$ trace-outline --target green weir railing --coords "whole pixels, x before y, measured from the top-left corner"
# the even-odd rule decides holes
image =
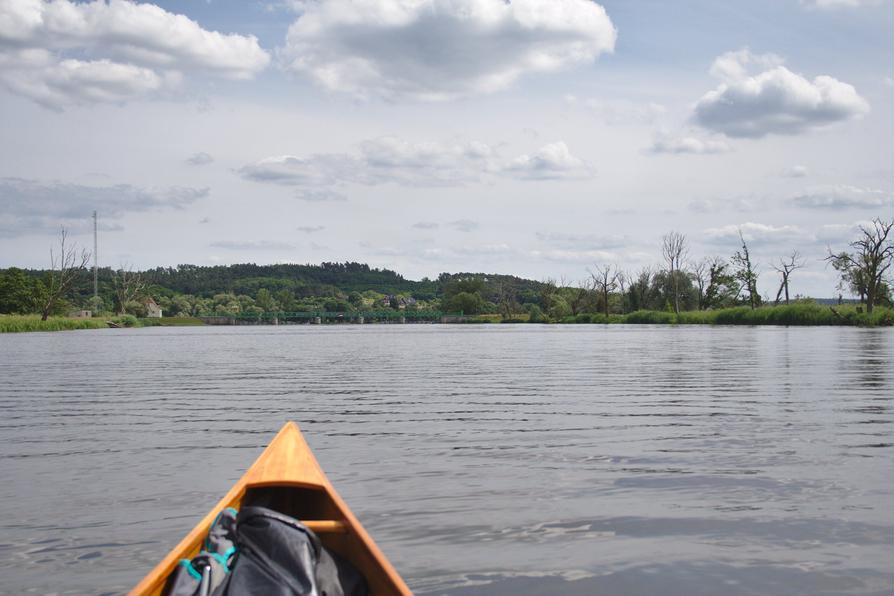
[[[252,320],[256,321],[275,320],[279,321],[288,320],[313,319],[332,320],[357,320],[362,318],[366,320],[398,319],[413,320],[439,320],[445,316],[461,316],[437,311],[417,311],[382,310],[376,311],[337,312],[329,311],[242,313],[238,314],[220,313],[212,313],[197,315],[201,318],[228,318],[240,320]]]

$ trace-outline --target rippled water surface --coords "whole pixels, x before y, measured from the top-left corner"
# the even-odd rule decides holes
[[[297,420],[334,484],[416,593],[442,594],[894,594],[894,330],[819,328],[369,325],[105,330],[0,336],[0,592],[121,592],[134,584],[224,494],[287,419]]]

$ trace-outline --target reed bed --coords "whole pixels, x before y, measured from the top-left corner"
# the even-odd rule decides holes
[[[643,310],[622,314],[584,313],[567,316],[556,322],[564,324],[607,324],[698,325],[751,325],[808,326],[859,326],[863,327],[894,326],[894,308],[877,307],[871,315],[865,309],[855,305],[844,305],[830,306],[806,302],[787,305],[769,306],[752,309],[746,306],[706,311],[686,311],[676,314],[672,312]]]
[[[49,317],[46,321],[42,321],[39,315],[0,315],[0,333],[30,332],[39,331],[55,331],[106,328],[107,324],[104,320],[96,319],[57,317]]]
[[[743,325],[823,326],[861,326],[865,327],[894,326],[894,309],[881,307],[876,307],[873,313],[868,313],[863,309],[853,305],[827,306],[811,303],[799,303],[790,305],[768,306],[753,309],[746,307],[741,307],[704,311],[686,311],[678,314],[662,311],[638,311],[623,315],[611,315],[607,318],[603,315],[578,315],[562,322],[618,323],[635,324],[674,324]]]
[[[80,318],[58,317],[49,317],[46,321],[42,321],[40,315],[0,315],[0,333],[33,332],[43,332],[107,328],[110,321],[122,327],[141,327],[140,321],[132,315],[122,315],[110,317]]]

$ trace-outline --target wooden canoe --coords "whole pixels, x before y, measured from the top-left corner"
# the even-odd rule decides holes
[[[329,482],[296,424],[288,422],[243,476],[217,504],[158,565],[133,588],[131,595],[160,595],[169,576],[181,559],[189,559],[197,554],[210,527],[218,513],[227,507],[239,508],[243,504],[261,505],[283,512],[300,520],[317,534],[326,547],[351,562],[366,578],[371,594],[375,596],[412,594],[410,590]]]

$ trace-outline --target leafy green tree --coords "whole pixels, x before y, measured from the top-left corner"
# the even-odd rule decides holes
[[[195,297],[179,296],[175,296],[171,301],[169,311],[180,317],[189,316],[193,316],[200,314],[190,301],[190,299]]]
[[[277,312],[280,310],[280,306],[274,298],[271,292],[266,288],[262,288],[257,291],[255,299],[255,305],[259,307],[264,312]]]
[[[220,314],[236,316],[242,312],[243,306],[238,298],[234,294],[228,293],[223,293],[221,294],[216,294],[212,299],[212,312]],[[250,306],[253,304],[249,304],[246,306]]]
[[[235,299],[239,305],[240,311],[248,311],[249,308],[256,306],[255,300],[251,296],[243,295],[236,295]]]
[[[362,308],[367,308],[375,310],[379,308],[385,296],[384,294],[372,290],[368,290],[362,293],[363,299]]]
[[[586,281],[581,281],[575,286],[566,286],[558,289],[558,291],[563,297],[571,309],[573,315],[587,312],[591,312],[598,307],[598,297],[590,283]]]
[[[464,314],[478,314],[484,311],[485,307],[485,302],[479,293],[467,292],[459,292],[451,296],[444,304],[444,309],[448,312],[455,313],[460,312]]]
[[[729,270],[729,266],[722,258],[716,257],[708,263],[706,282],[700,303],[703,309],[715,309],[727,307],[733,305],[739,293],[739,286],[734,275]]]
[[[146,305],[144,302],[137,300],[131,300],[121,305],[118,315],[129,314],[139,318],[146,317],[148,313]]]
[[[854,251],[835,254],[830,251],[827,259],[841,276],[841,287],[850,289],[853,293],[860,296],[861,302],[865,303],[867,311],[871,313],[875,305],[890,301],[890,291],[887,278],[887,272],[894,263],[894,238],[890,238],[892,229],[894,229],[894,220],[887,222],[875,217],[871,226],[860,226],[861,237],[849,244]]]
[[[325,301],[322,305],[322,310],[329,312],[348,312],[352,310],[351,306],[348,302],[344,300],[334,299],[330,299]]]
[[[37,290],[34,281],[19,268],[10,268],[4,271],[0,271],[0,313],[9,314],[25,314],[34,312],[37,308]]]
[[[364,300],[362,294],[358,292],[354,291],[349,293],[348,298],[348,302],[355,308],[359,309],[363,308],[364,304]]]
[[[274,293],[274,297],[279,306],[280,309],[285,312],[290,312],[294,311],[295,305],[295,297],[292,291],[284,288],[279,290]]]
[[[675,284],[668,270],[661,270],[652,277],[652,286],[648,295],[647,308],[654,310],[667,310],[674,313],[677,309],[682,311],[695,310],[698,304],[698,291],[690,276],[679,270],[675,270],[673,276],[677,279]]]
[[[540,323],[545,321],[545,317],[542,311],[538,305],[534,303],[528,303],[524,305],[529,315],[529,322],[534,323]]]
[[[550,307],[548,313],[551,319],[555,320],[559,320],[572,314],[571,307],[562,295],[556,294],[552,298]]]
[[[101,295],[97,295],[90,298],[87,303],[89,309],[94,316],[108,311],[106,303],[104,299]]]
[[[443,290],[443,295],[448,301],[456,295],[461,293],[476,294],[481,295],[485,288],[484,280],[476,278],[463,278],[452,280],[444,285]]]

